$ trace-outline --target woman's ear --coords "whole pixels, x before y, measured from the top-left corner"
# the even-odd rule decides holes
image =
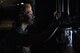
[[[54,14],[55,17],[61,17],[61,13],[60,13],[57,11],[55,11]]]
[[[54,14],[55,17],[57,15],[57,11],[55,11]]]

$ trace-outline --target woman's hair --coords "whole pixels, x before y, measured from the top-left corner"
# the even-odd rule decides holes
[[[24,6],[24,13],[27,13],[32,12],[32,7],[30,3],[25,3]]]

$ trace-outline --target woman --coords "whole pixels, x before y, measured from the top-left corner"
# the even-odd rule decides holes
[[[30,27],[33,23],[34,15],[33,14],[32,7],[30,3],[25,3],[23,7],[24,8],[23,13],[24,14],[20,14],[19,26],[18,27],[16,30],[17,32],[17,45],[18,43],[17,47],[19,47],[16,49],[20,49],[20,52],[25,53],[30,53],[30,45],[28,45],[28,41],[29,43],[28,39],[29,35],[27,34]]]

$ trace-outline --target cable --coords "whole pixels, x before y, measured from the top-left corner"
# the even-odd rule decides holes
[[[50,36],[45,42],[51,39],[56,32],[59,28],[60,27],[57,27]]]

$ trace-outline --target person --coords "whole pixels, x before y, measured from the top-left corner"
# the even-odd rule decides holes
[[[20,18],[19,23],[16,29],[17,35],[17,42],[16,40],[17,46],[17,50],[20,50],[17,52],[19,52],[22,53],[20,52],[25,53],[31,53],[30,49],[30,45],[28,45],[28,38],[29,40],[28,36],[29,38],[28,31],[30,27],[34,22],[33,19],[34,21],[34,17],[31,4],[29,3],[25,3],[23,7],[24,9],[23,10],[23,14],[20,14]]]
[[[67,28],[64,27],[65,25],[63,25],[63,23],[66,24],[66,23],[63,22],[69,19],[66,19],[66,17],[65,17],[65,13],[60,14],[58,11],[56,11],[54,12],[54,15],[56,17],[56,20],[57,18],[59,19],[57,21],[60,22],[58,25],[60,26],[57,26],[60,27],[60,29],[56,37],[56,42],[58,42],[58,51],[59,51],[59,53],[74,53],[74,51],[73,51],[73,44],[72,41],[73,41],[72,39],[75,39],[73,38],[73,35],[72,35],[74,32],[72,31],[72,29],[69,28],[69,26],[67,26]],[[60,39],[59,38],[61,38],[62,41],[60,42]],[[61,36],[59,35],[60,32]],[[63,31],[61,32],[61,31]],[[61,24],[60,23],[61,23]],[[60,25],[59,24],[60,24]],[[60,36],[60,37],[59,37]]]

